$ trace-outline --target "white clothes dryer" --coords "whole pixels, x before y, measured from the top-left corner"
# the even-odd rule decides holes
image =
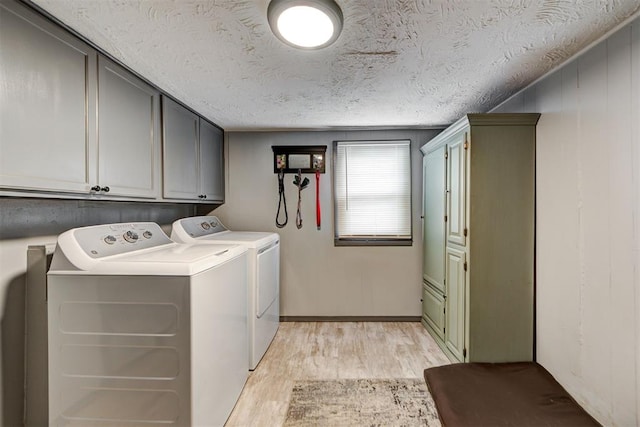
[[[70,230],[59,236],[48,277],[49,358],[49,425],[138,425],[223,426],[230,414],[247,379],[247,248],[241,245],[221,244],[216,246],[197,244],[184,245],[172,242],[156,223],[130,223],[93,226]]]
[[[249,252],[248,257],[248,301],[249,369],[254,370],[266,352],[276,333],[279,325],[280,251],[280,239],[277,233],[265,232],[229,231],[216,216],[200,216],[180,219],[173,223],[171,235],[171,239],[177,242],[192,243],[215,243],[241,244],[247,247]]]

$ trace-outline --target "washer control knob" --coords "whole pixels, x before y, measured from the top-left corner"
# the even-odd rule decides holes
[[[109,235],[104,238],[104,242],[110,245],[112,245],[116,243],[116,237],[112,235]]]
[[[138,239],[139,238],[138,234],[133,231],[129,230],[131,231],[127,231],[123,236],[124,240],[130,243],[135,243]]]
[[[146,239],[150,239],[151,238],[153,234],[149,231],[144,231],[143,233],[143,237]]]
[[[201,225],[201,227],[205,230],[209,230],[211,228],[210,224],[206,222],[202,222]]]
[[[219,226],[218,225],[217,221],[214,220],[210,222],[210,225],[215,228],[215,227]]]

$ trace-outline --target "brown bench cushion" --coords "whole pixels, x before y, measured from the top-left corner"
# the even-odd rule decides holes
[[[426,369],[424,375],[426,382],[435,402],[442,425],[450,427],[457,426],[600,426],[597,422],[586,412],[542,366],[534,362],[519,362],[515,363],[462,363]]]

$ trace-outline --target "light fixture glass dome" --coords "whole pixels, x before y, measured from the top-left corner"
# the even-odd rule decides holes
[[[337,39],[342,28],[342,12],[336,3],[331,0],[272,0],[268,8],[268,20],[273,32],[280,40],[294,47],[305,49],[318,49],[329,45]]]

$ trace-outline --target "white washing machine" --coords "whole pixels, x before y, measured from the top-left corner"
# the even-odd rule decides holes
[[[172,242],[156,223],[131,223],[94,226],[70,230],[59,236],[48,277],[49,359],[49,425],[138,425],[223,426],[231,412],[247,379],[247,248],[241,245],[221,244],[216,246],[197,244],[184,245]]]
[[[248,261],[249,270],[248,291],[249,361],[249,369],[254,370],[265,353],[273,339],[279,326],[280,244],[280,239],[278,233],[268,232],[256,232],[230,231],[214,216],[201,216],[181,219],[174,222],[171,234],[171,239],[177,242],[191,243],[196,242],[217,244],[221,243],[242,244],[249,249]]]

